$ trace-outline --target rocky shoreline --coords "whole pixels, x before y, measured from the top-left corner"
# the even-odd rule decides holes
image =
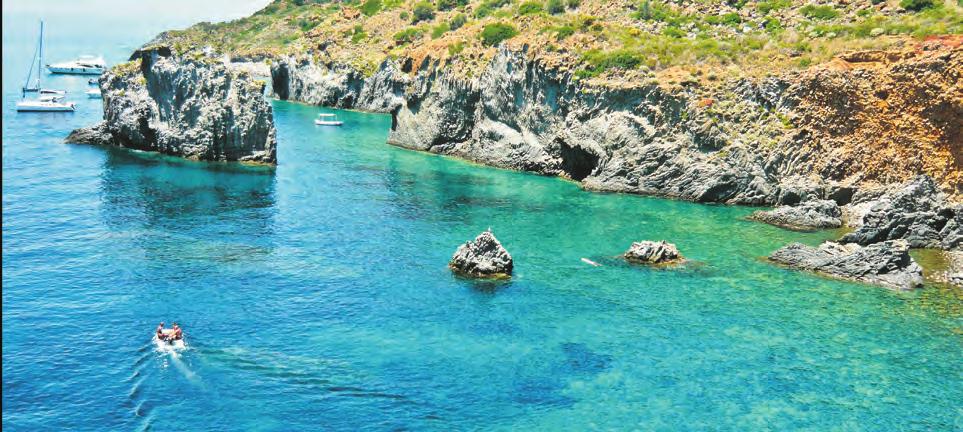
[[[898,174],[886,172],[886,165],[898,166],[905,179],[924,172],[943,173],[922,160],[909,160],[891,151],[869,156],[850,149],[825,147],[853,134],[871,133],[850,118],[864,115],[872,103],[861,88],[884,78],[829,68],[762,79],[725,82],[710,91],[684,85],[669,88],[656,82],[641,82],[621,87],[597,85],[577,78],[572,72],[542,64],[524,47],[512,49],[503,45],[478,75],[466,79],[441,62],[429,58],[386,60],[369,76],[342,64],[321,62],[307,57],[276,58],[271,68],[273,93],[282,100],[392,114],[389,144],[457,157],[497,167],[560,176],[579,181],[586,189],[663,196],[699,202],[756,205],[790,205],[813,200],[830,200],[841,206],[850,203],[856,191],[872,185],[899,183]],[[928,76],[932,83],[919,93],[937,93],[921,111],[920,128],[942,130],[939,146],[949,146],[962,125],[947,123],[942,92],[955,81],[952,65],[961,64],[960,48],[913,56],[850,55],[837,60],[848,67],[876,68],[888,79],[895,74]],[[829,94],[851,103],[848,111],[841,108],[819,117],[811,116]],[[959,196],[963,189],[956,175],[942,177],[939,186]],[[871,167],[857,166],[867,156],[880,159]],[[845,128],[834,132],[843,120],[850,122]]]
[[[600,87],[576,78],[571,72],[544,66],[525,51],[501,47],[479,76],[467,80],[436,61],[386,60],[370,76],[340,64],[323,64],[311,59],[288,57],[271,60],[271,93],[280,99],[391,114],[390,145],[463,158],[492,166],[563,177],[580,182],[586,189],[655,195],[701,202],[754,205],[780,205],[772,210],[753,213],[751,219],[790,229],[812,230],[849,226],[856,229],[835,243],[813,250],[788,246],[773,254],[775,262],[852,279],[902,288],[916,285],[880,278],[851,276],[862,269],[840,269],[859,261],[847,258],[827,267],[813,263],[819,254],[823,262],[841,257],[890,260],[887,254],[865,253],[848,243],[870,249],[898,239],[910,247],[960,250],[963,239],[963,206],[952,202],[954,179],[948,195],[946,179],[939,183],[922,174],[904,184],[865,182],[862,175],[847,175],[847,155],[838,154],[831,167],[820,150],[819,123],[797,111],[811,108],[811,91],[825,90],[826,83],[782,77],[731,82],[716,89],[718,100],[686,87],[668,88],[652,82],[623,87]],[[101,79],[105,122],[72,132],[68,141],[122,146],[204,160],[249,161],[273,164],[276,160],[275,132],[270,104],[263,98],[264,84],[253,79],[247,68],[208,58],[178,56],[162,45],[136,51],[129,64],[115,68]],[[487,271],[459,264],[456,253],[451,269],[463,274],[485,276]],[[946,74],[928,59],[904,67],[922,67],[930,73]],[[809,122],[791,131],[781,128],[786,117]],[[957,50],[941,57],[959,63]],[[821,122],[849,114],[842,111]]]
[[[276,136],[271,105],[263,97],[265,83],[256,81],[247,73],[235,71],[219,62],[210,59],[178,57],[166,46],[140,49],[132,55],[129,63],[115,67],[101,76],[100,83],[104,109],[104,121],[93,126],[73,131],[65,140],[71,143],[110,145],[140,150],[151,151],[198,160],[248,162],[270,164],[276,163]]]
[[[769,257],[771,261],[799,269],[811,271],[843,279],[880,285],[897,290],[907,290],[922,286],[923,282],[922,268],[909,256],[909,244],[904,240],[876,243],[865,247],[854,244],[844,245],[832,242],[826,242],[816,248],[797,243],[790,244],[772,253]]]

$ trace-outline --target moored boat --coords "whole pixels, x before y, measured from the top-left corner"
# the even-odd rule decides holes
[[[52,73],[57,74],[71,74],[94,75],[101,75],[107,67],[103,58],[88,55],[84,55],[75,60],[47,65],[47,69]]]
[[[315,125],[330,126],[340,126],[344,123],[342,121],[338,120],[335,114],[327,113],[321,113],[315,121],[314,120]]]
[[[66,94],[66,90],[47,89],[42,87],[43,44],[44,36],[44,23],[41,19],[40,24],[40,31],[37,48],[35,55],[36,63],[32,61],[28,75],[22,88],[24,96],[28,93],[38,93],[42,95],[62,95]],[[36,64],[37,73],[37,77],[33,82],[31,86],[31,79],[33,78],[34,64]]]
[[[95,88],[87,91],[85,93],[88,97],[89,98],[100,98],[101,96],[101,91],[99,88]]]
[[[71,102],[64,102],[62,96],[50,95],[42,96],[36,99],[27,99],[17,102],[16,109],[19,112],[75,112],[75,104]]]

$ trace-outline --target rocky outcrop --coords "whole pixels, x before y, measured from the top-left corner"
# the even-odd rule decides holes
[[[399,108],[404,102],[405,89],[410,80],[408,75],[400,72],[395,61],[386,60],[371,77],[366,77],[360,72],[350,67],[337,64],[318,64],[311,59],[287,57],[271,64],[272,88],[273,94],[280,99],[298,101],[313,104],[341,108],[349,108],[375,112],[391,112]]]
[[[63,140],[68,143],[79,144],[104,145],[112,145],[114,141],[105,121],[101,121],[93,126],[75,129]]]
[[[276,143],[272,109],[263,96],[264,84],[254,80],[246,73],[235,71],[210,58],[185,58],[177,56],[164,46],[135,51],[130,63],[113,68],[100,78],[104,109],[104,123],[71,133],[68,141],[76,142],[105,143],[133,149],[152,151],[199,160],[224,161],[244,161],[272,164],[276,162]]]
[[[877,243],[866,246],[826,242],[816,248],[797,243],[788,245],[774,252],[769,256],[770,260],[790,267],[819,273],[834,277],[880,285],[893,289],[906,290],[921,286],[923,282],[922,270],[908,253],[909,245],[906,241],[896,240]]]
[[[749,219],[795,230],[805,230],[839,228],[842,224],[842,213],[840,208],[833,200],[811,200],[796,206],[781,206],[771,210],[754,212]]]
[[[640,81],[620,86],[600,85],[576,78],[571,70],[545,64],[523,47],[503,47],[473,76],[465,76],[441,61],[427,58],[387,60],[370,76],[339,64],[318,64],[310,60],[281,59],[272,69],[274,92],[283,98],[324,105],[393,113],[389,144],[458,157],[494,166],[566,177],[579,181],[588,189],[659,195],[695,201],[753,205],[792,204],[814,200],[832,200],[841,205],[848,204],[864,178],[889,184],[917,172],[951,173],[944,189],[960,186],[952,144],[960,125],[951,121],[954,101],[946,98],[956,73],[948,64],[960,64],[960,53],[943,51],[885,57],[879,65],[859,57],[841,58],[826,67],[757,80],[744,79],[707,89],[686,86],[666,87],[655,81]],[[899,100],[902,108],[876,114],[890,116],[908,112],[920,118],[904,125],[898,135],[926,137],[909,151],[903,141],[888,141],[888,133],[862,126],[883,127],[873,121],[851,122],[849,118],[870,116],[886,97]],[[880,80],[904,94],[933,94],[929,99],[896,98],[867,90]],[[855,137],[874,137],[873,149],[846,140]],[[890,81],[897,75],[904,78],[900,87]],[[885,74],[885,80],[863,70]],[[934,156],[909,157],[907,152]]]
[[[630,247],[623,255],[626,260],[633,263],[652,264],[669,264],[683,262],[683,257],[679,252],[675,244],[668,243],[663,240],[659,241],[648,241],[634,242]]]
[[[513,259],[491,232],[487,230],[476,237],[473,241],[469,241],[459,247],[450,260],[449,267],[459,275],[478,278],[507,278],[512,274],[513,266]]]
[[[849,222],[857,229],[841,238],[841,242],[865,245],[895,239],[905,239],[913,248],[942,248],[947,249],[960,248],[963,234],[960,230],[963,207],[949,203],[946,196],[938,189],[935,182],[927,176],[918,176],[908,183],[863,202],[856,201],[853,206],[862,208],[853,212],[855,218]]]

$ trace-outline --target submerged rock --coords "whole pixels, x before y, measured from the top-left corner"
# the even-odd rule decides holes
[[[469,241],[459,247],[449,262],[449,266],[454,272],[466,276],[480,278],[497,278],[510,277],[513,269],[513,259],[507,251],[495,237],[489,229],[476,237],[473,241]]]
[[[906,239],[913,248],[960,248],[961,239],[960,206],[951,206],[944,195],[930,177],[921,175],[898,188],[883,194],[877,200],[854,204],[864,210],[852,212],[858,217],[850,223],[857,227],[855,231],[843,236],[840,242],[866,245],[888,240]]]
[[[963,287],[963,251],[945,251],[943,257],[946,261],[946,266],[930,275],[934,281],[946,283],[959,287]]]
[[[117,66],[104,74],[100,81],[104,107],[104,123],[72,132],[67,140],[73,142],[108,144],[140,150],[152,151],[199,160],[226,161],[247,161],[272,164],[276,162],[276,142],[272,108],[263,95],[265,83],[254,80],[248,73],[235,71],[217,61],[205,58],[183,58],[174,54],[167,47],[156,47],[136,51],[130,62]]]
[[[790,244],[774,252],[769,256],[769,260],[799,269],[812,271],[839,278],[881,285],[890,288],[901,290],[908,290],[922,285],[923,281],[922,269],[908,253],[909,245],[907,241],[897,240],[872,244],[864,247],[854,244],[841,244],[827,241],[818,247],[812,247],[797,243]]]
[[[842,211],[835,201],[829,200],[811,200],[795,206],[781,206],[769,211],[758,211],[750,215],[750,219],[789,229],[801,230],[839,228],[842,224]]]
[[[675,245],[662,240],[663,241],[648,241],[634,242],[624,254],[624,258],[628,261],[637,263],[654,264],[672,263],[681,262],[683,258]]]

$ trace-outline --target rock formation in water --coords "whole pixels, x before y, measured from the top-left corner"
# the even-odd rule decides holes
[[[906,290],[921,286],[923,282],[922,268],[909,256],[909,244],[903,240],[891,240],[865,246],[827,242],[815,248],[798,243],[793,243],[774,252],[769,256],[770,260],[790,267],[819,273],[834,277],[880,285],[893,289]]]
[[[826,199],[847,205],[859,184],[852,178],[893,177],[924,171],[927,162],[903,155],[897,144],[878,143],[877,161],[868,165],[864,148],[842,140],[841,134],[880,134],[862,130],[863,123],[855,123],[833,135],[841,119],[875,115],[863,111],[876,102],[867,100],[819,117],[808,115],[819,103],[815,98],[831,93],[841,98],[864,98],[863,86],[873,86],[872,75],[824,70],[758,81],[740,80],[705,93],[651,83],[620,87],[596,86],[575,78],[572,72],[545,66],[523,50],[502,47],[475,78],[467,79],[429,58],[414,66],[387,59],[369,78],[338,65],[319,65],[308,59],[283,58],[272,67],[274,92],[281,97],[325,105],[392,113],[393,120],[388,142],[404,147],[455,156],[495,166],[571,178],[591,189],[661,195],[696,201],[747,204],[787,204]],[[886,73],[906,74],[909,82],[923,76],[934,78],[924,92],[934,97],[917,103],[940,103],[954,72],[945,63],[960,64],[959,52],[948,54],[898,60],[878,59]],[[924,107],[911,112],[934,116],[916,122],[919,127],[945,123],[945,115],[938,109]],[[794,133],[787,133],[779,119],[797,117],[801,123]],[[870,61],[850,56],[838,60],[864,68]],[[952,125],[936,145],[945,146],[960,125]],[[944,186],[958,187],[955,174],[943,181]]]
[[[265,83],[253,80],[248,73],[235,71],[215,60],[201,56],[187,57],[175,55],[167,47],[154,47],[135,51],[130,62],[113,68],[100,78],[104,109],[104,122],[89,128],[73,131],[68,138],[67,142],[106,144],[141,150],[152,151],[199,160],[222,161],[244,161],[272,164],[276,162],[276,142],[272,108],[263,95]]]
[[[842,237],[841,242],[865,245],[893,239],[906,239],[913,248],[930,248],[959,249],[963,240],[963,231],[961,221],[963,217],[963,205],[949,203],[945,194],[941,193],[933,179],[927,176],[919,176],[904,185],[875,194],[867,193],[867,199],[857,195],[852,206],[850,224],[856,227],[854,231]]]
[[[835,201],[829,200],[810,200],[795,206],[781,206],[771,210],[754,212],[749,219],[795,230],[804,230],[838,228],[842,225],[842,211]]]
[[[513,260],[511,256],[494,236],[491,231],[487,230],[476,237],[473,241],[469,241],[459,247],[450,260],[449,266],[455,273],[465,276],[479,278],[507,278],[512,274],[513,266]]]
[[[683,258],[675,244],[668,243],[664,240],[659,241],[646,241],[634,242],[627,251],[623,255],[626,260],[634,263],[653,264],[669,264],[682,262]]]

